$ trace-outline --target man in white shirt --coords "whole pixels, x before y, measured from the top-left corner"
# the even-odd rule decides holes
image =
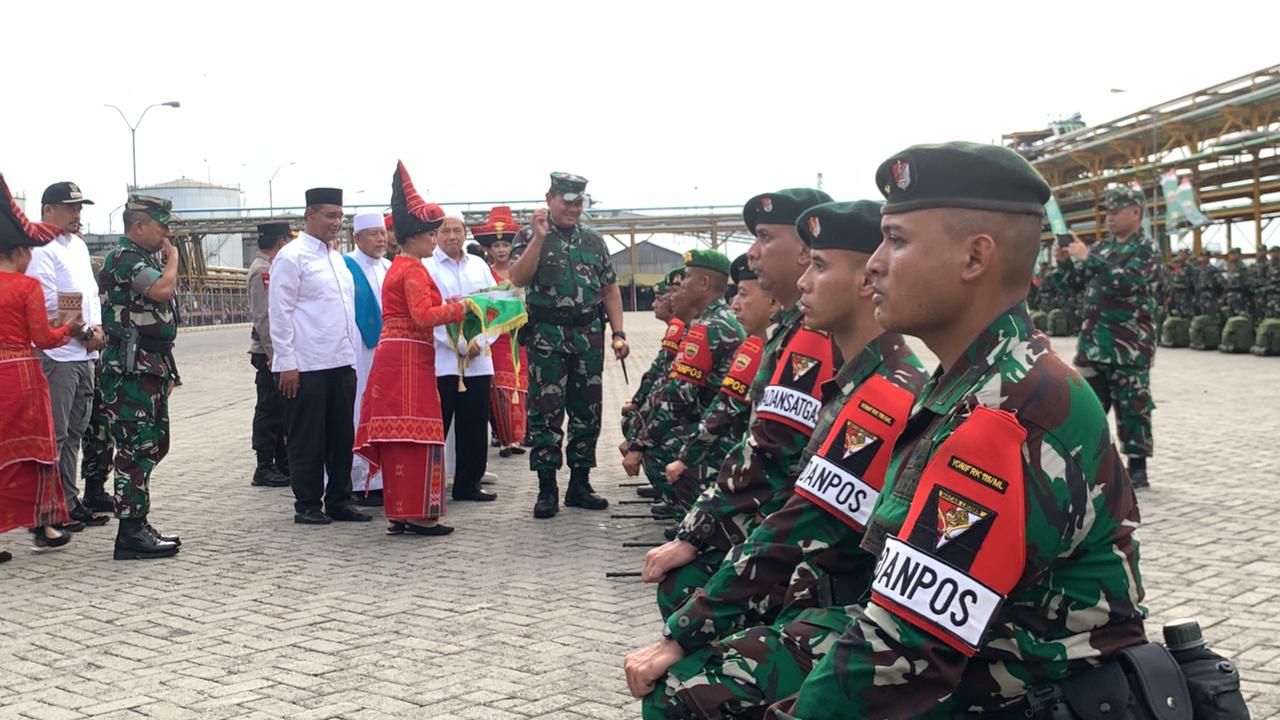
[[[358,214],[353,219],[353,230],[356,249],[346,254],[344,258],[354,282],[354,309],[359,338],[355,344],[356,360],[356,391],[354,409],[354,426],[359,427],[361,404],[381,330],[382,285],[391,264],[385,256],[387,251],[387,235],[382,214],[374,212]],[[370,477],[368,461],[356,455],[353,459],[352,482],[356,505],[371,506],[382,506],[382,478],[380,472]]]
[[[268,294],[270,331],[273,349],[272,367],[285,400],[291,486],[295,495],[295,523],[323,525],[335,520],[369,522],[370,516],[355,509],[352,502],[351,470],[353,457],[356,344],[360,342],[354,316],[354,290],[352,277],[336,247],[343,224],[342,190],[333,188],[313,188],[306,192],[305,230],[274,257],[271,270],[271,290]]]
[[[452,342],[443,326],[435,328],[436,372],[445,429],[454,423],[455,473],[452,492],[453,500],[493,501],[497,495],[481,489],[480,482],[487,469],[489,403],[490,387],[494,370],[491,357],[484,351],[489,339],[480,336],[469,344]],[[437,246],[431,257],[423,261],[444,298],[467,295],[496,285],[491,270],[485,261],[464,251],[466,230],[461,216],[450,216],[445,219],[437,233]]]
[[[55,433],[59,454],[58,467],[71,519],[68,529],[77,530],[86,525],[102,525],[109,521],[109,516],[92,512],[80,500],[76,480],[80,443],[87,427],[94,397],[95,363],[105,342],[101,326],[101,306],[98,287],[86,245],[79,235],[82,206],[93,202],[85,198],[76,184],[64,181],[49,185],[42,195],[42,221],[62,228],[62,233],[50,243],[33,249],[27,274],[41,282],[49,318],[58,316],[59,294],[65,299],[78,299],[86,334],[59,348],[39,351],[43,370],[49,385]],[[91,498],[100,504],[104,498]]]

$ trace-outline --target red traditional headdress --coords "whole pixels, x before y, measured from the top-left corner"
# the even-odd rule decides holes
[[[490,247],[495,241],[503,241],[512,242],[514,237],[523,227],[514,221],[511,208],[507,206],[497,206],[492,208],[485,224],[471,226],[472,234],[477,242],[486,247]]]
[[[442,224],[445,217],[445,211],[439,206],[425,201],[417,192],[403,163],[398,161],[396,170],[393,176],[393,182],[391,206],[394,229],[397,240],[403,240],[436,229]]]
[[[19,207],[2,174],[0,174],[0,251],[26,246],[31,247],[43,245],[57,236],[62,230],[50,224],[31,222]]]

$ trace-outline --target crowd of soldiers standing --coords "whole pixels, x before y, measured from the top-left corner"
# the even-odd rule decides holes
[[[1167,261],[1153,280],[1157,302],[1157,326],[1163,328],[1160,344],[1175,347],[1191,345],[1197,349],[1216,349],[1216,342],[1178,341],[1178,333],[1170,332],[1171,326],[1189,325],[1196,318],[1224,333],[1234,318],[1236,327],[1248,328],[1257,334],[1252,346],[1256,354],[1276,354],[1274,335],[1280,331],[1268,321],[1280,321],[1280,245],[1274,245],[1256,254],[1253,264],[1247,264],[1240,248],[1228,248],[1222,268],[1216,265],[1210,253],[1193,254],[1188,248],[1181,248]],[[1084,314],[1083,290],[1072,286],[1064,265],[1045,260],[1040,263],[1028,300],[1037,324],[1050,335],[1061,336],[1078,334]]]

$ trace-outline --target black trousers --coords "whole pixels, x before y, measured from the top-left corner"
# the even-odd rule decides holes
[[[480,481],[487,469],[488,439],[488,426],[492,375],[464,377],[466,392],[459,392],[459,375],[437,376],[437,382],[442,408],[442,417],[447,435],[451,424],[457,422],[454,431],[455,466],[453,489],[455,495],[466,494],[479,489]]]
[[[252,423],[252,448],[259,457],[264,456],[273,460],[278,460],[285,464],[281,456],[284,452],[286,434],[285,411],[285,401],[279,391],[277,381],[271,371],[267,356],[263,353],[251,353],[251,363],[255,370],[256,401]]]
[[[295,510],[299,512],[322,509],[332,511],[351,504],[351,473],[354,437],[353,414],[355,398],[356,374],[352,366],[300,373],[299,387],[295,398],[285,400],[291,485],[295,496]],[[326,488],[324,476],[327,470],[329,483]]]

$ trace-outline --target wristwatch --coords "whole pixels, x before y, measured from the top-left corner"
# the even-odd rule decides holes
[[[612,338],[619,338],[625,341],[627,338],[626,333],[622,331],[613,331],[612,334]]]
[[[686,542],[694,546],[700,552],[706,550],[706,543],[687,528],[680,526],[675,533],[675,539]]]

